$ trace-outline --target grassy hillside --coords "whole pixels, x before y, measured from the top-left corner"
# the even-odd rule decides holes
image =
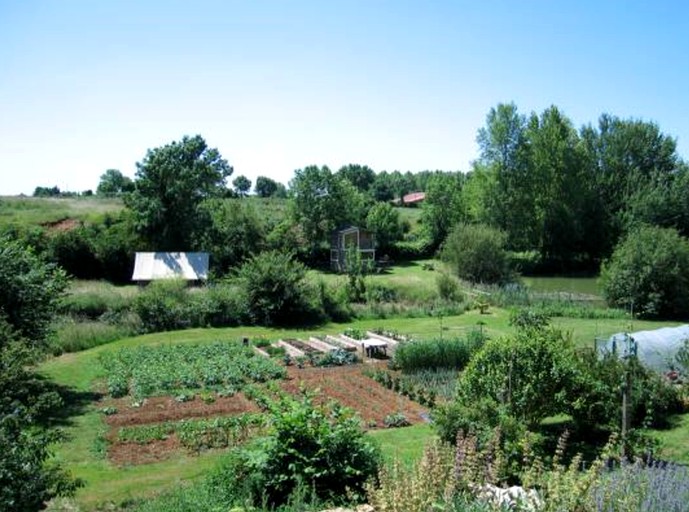
[[[92,197],[51,198],[13,197],[0,197],[0,226],[9,224],[22,226],[41,225],[51,225],[67,219],[73,219],[81,221],[98,221],[107,213],[116,213],[123,209],[123,202],[119,199],[111,199]]]

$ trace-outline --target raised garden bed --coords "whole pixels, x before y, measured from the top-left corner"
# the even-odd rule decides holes
[[[330,344],[316,337],[309,337],[308,343],[315,348],[325,353],[331,352],[338,349],[343,347],[338,347]]]

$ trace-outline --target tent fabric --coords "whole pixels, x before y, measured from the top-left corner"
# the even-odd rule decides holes
[[[208,276],[209,262],[209,254],[198,252],[136,252],[132,281],[147,281],[170,278],[177,278],[187,280],[206,280]]]
[[[655,371],[664,372],[674,369],[676,365],[676,355],[689,338],[689,324],[675,327],[666,327],[654,330],[615,334],[598,346],[599,353],[612,353],[622,357],[628,356],[626,339],[629,335],[636,343],[636,354],[640,362]]]

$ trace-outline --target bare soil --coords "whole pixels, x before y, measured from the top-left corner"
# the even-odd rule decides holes
[[[159,423],[167,421],[176,421],[191,418],[200,418],[222,416],[232,416],[250,412],[259,412],[259,408],[255,403],[248,400],[241,392],[231,397],[216,397],[214,402],[207,403],[197,396],[194,400],[180,403],[172,397],[167,396],[147,398],[140,407],[131,407],[132,399],[128,398],[113,399],[103,403],[104,406],[112,406],[117,408],[118,412],[114,415],[106,416],[105,422],[113,427]]]
[[[105,417],[105,421],[111,428],[107,436],[111,443],[108,452],[108,457],[115,465],[130,465],[150,463],[162,460],[183,449],[175,435],[171,435],[167,439],[143,444],[117,442],[117,431],[119,427],[175,421],[191,418],[201,418],[238,415],[249,412],[260,412],[258,406],[239,393],[231,397],[217,397],[213,403],[206,403],[198,396],[192,401],[179,403],[169,396],[147,398],[140,407],[132,407],[133,398],[129,397],[103,400],[99,406],[117,408],[118,413]],[[281,389],[296,396],[304,389],[317,392],[316,399],[320,404],[333,399],[358,412],[367,428],[384,428],[384,418],[390,414],[401,413],[413,424],[424,422],[423,414],[428,411],[418,404],[385,388],[362,373],[366,365],[358,365],[330,368],[306,368],[288,367],[288,378],[281,383]]]

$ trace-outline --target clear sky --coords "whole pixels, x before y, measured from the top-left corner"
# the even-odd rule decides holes
[[[677,138],[680,156],[689,160],[689,1],[488,0],[458,1],[350,0],[286,1],[0,0],[0,194],[31,194],[36,186],[58,186],[64,190],[95,189],[103,171],[113,167],[132,177],[146,150],[199,133],[235,167],[235,175],[266,175],[287,184],[295,169],[311,164],[328,165],[334,170],[347,163],[367,164],[375,170],[467,170],[477,155],[476,134],[491,106],[513,100],[521,112],[541,111],[554,103],[578,126],[596,122],[602,112],[657,122],[663,132]]]

